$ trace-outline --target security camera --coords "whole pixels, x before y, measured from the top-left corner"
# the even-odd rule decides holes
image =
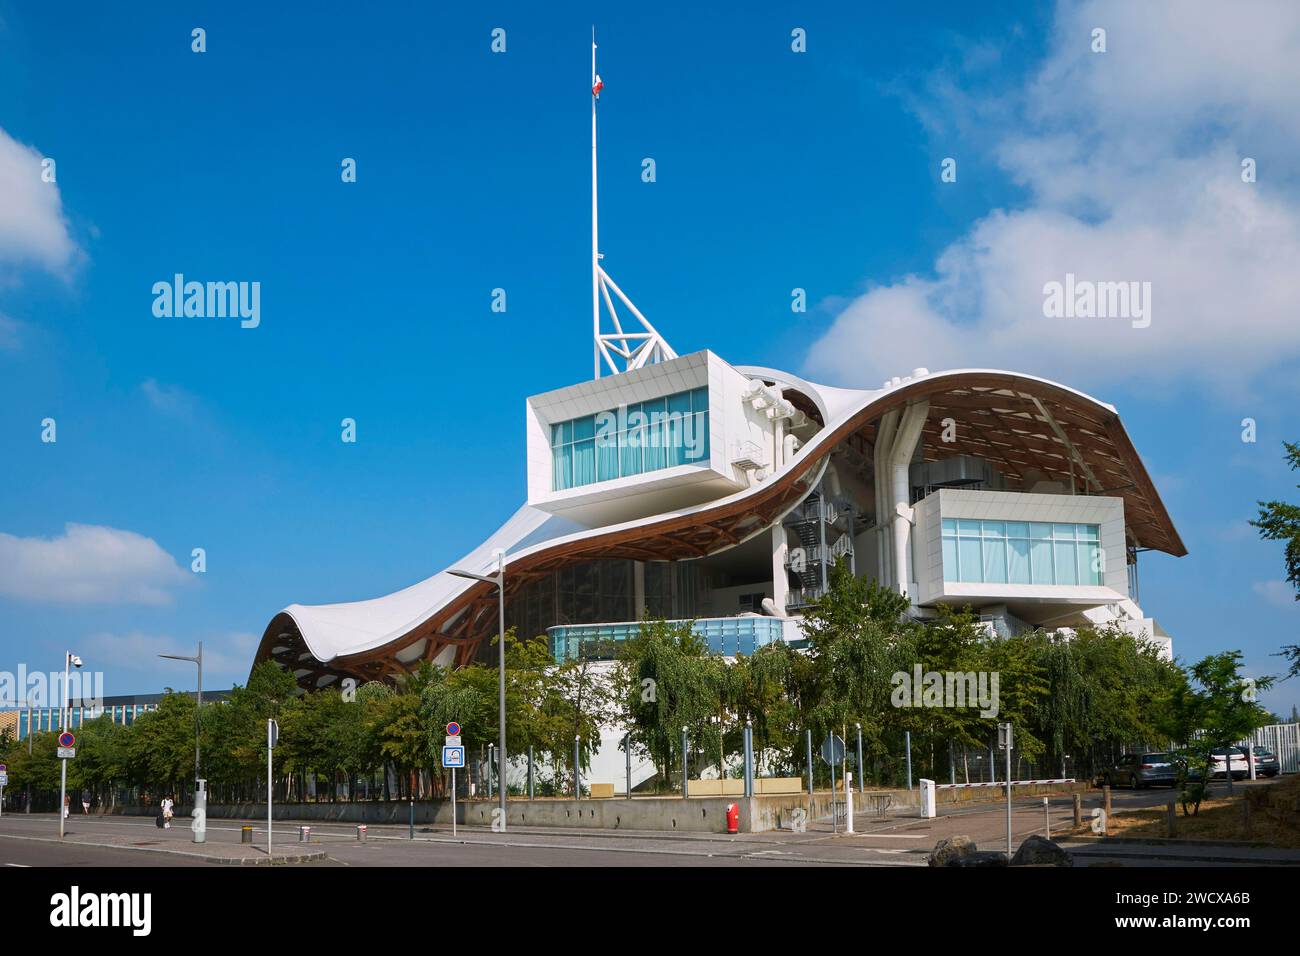
[[[74,654],[69,656],[70,663],[77,668],[81,668],[83,665],[83,663],[79,656]]]

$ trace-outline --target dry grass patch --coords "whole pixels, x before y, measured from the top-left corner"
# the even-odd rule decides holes
[[[1287,849],[1300,849],[1300,830],[1294,813],[1287,816],[1253,801],[1247,828],[1244,812],[1245,791],[1238,789],[1230,799],[1225,793],[1203,801],[1198,816],[1184,816],[1180,804],[1178,808],[1176,835],[1172,842],[1221,841],[1256,842]],[[1107,835],[1114,837],[1168,840],[1166,808],[1161,807],[1136,810],[1116,810],[1107,819]],[[1292,801],[1300,798],[1300,776],[1292,776],[1269,786],[1264,793]],[[1071,830],[1074,835],[1093,836],[1089,825]]]

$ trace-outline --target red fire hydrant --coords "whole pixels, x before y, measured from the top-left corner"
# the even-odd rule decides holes
[[[738,804],[734,803],[728,805],[726,811],[727,829],[726,833],[733,834],[738,833],[739,813]]]

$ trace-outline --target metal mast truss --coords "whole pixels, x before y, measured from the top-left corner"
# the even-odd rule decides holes
[[[596,108],[603,83],[596,71],[596,46],[593,26],[592,46],[592,305],[594,348],[594,378],[600,378],[603,363],[612,375],[676,358],[677,354],[602,267],[598,238],[598,218]],[[639,325],[639,331],[633,324],[626,330],[613,301],[616,296]],[[604,332],[601,311],[602,299],[613,327],[613,332]]]

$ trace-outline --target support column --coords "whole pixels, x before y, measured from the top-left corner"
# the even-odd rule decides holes
[[[890,448],[889,467],[891,484],[890,509],[893,525],[893,561],[894,575],[892,586],[902,595],[914,594],[916,586],[913,580],[910,535],[914,513],[910,499],[910,465],[928,413],[928,401],[923,400],[909,404],[903,413]]]
[[[634,618],[639,621],[643,619],[646,615],[645,588],[645,561],[634,561],[633,566],[634,602]]]
[[[788,552],[788,539],[786,530],[782,524],[778,523],[771,528],[771,549],[773,600],[777,613],[783,616],[787,614],[786,605],[788,598],[789,585],[786,564]]]

